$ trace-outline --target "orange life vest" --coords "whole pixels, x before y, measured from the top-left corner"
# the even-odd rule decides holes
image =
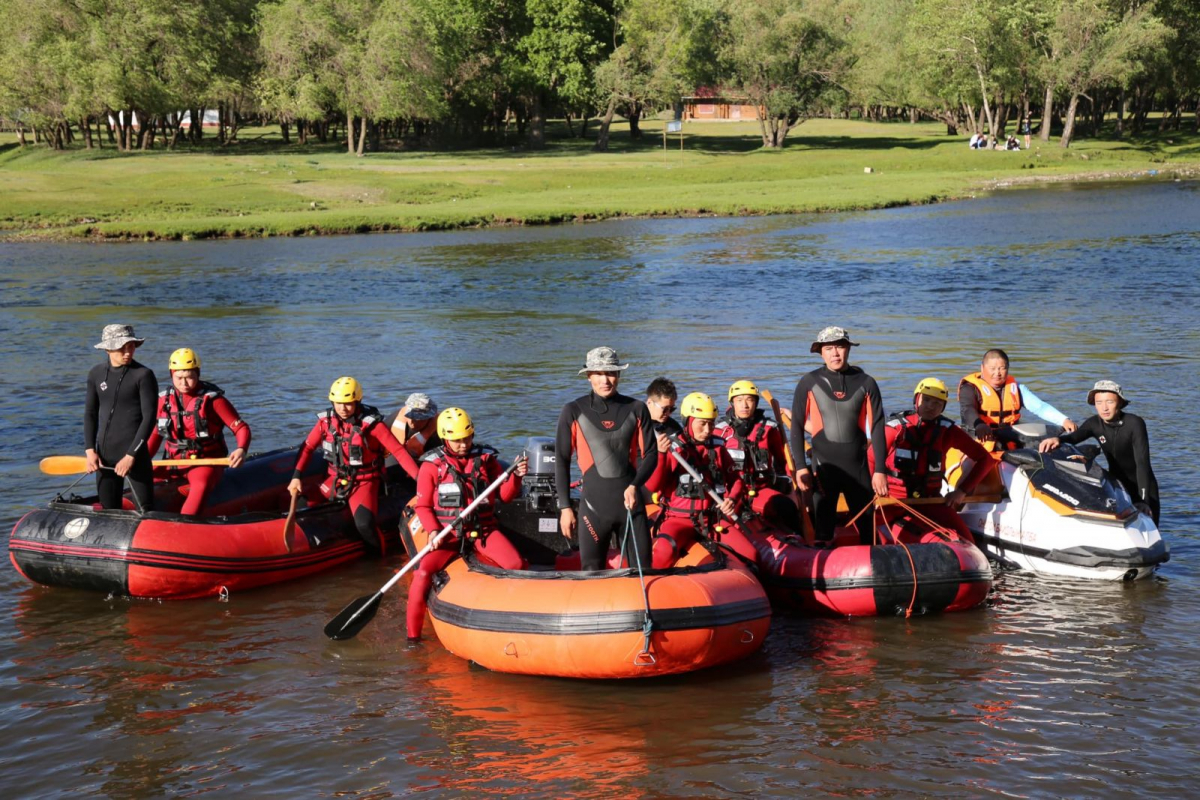
[[[438,443],[435,432],[436,424],[430,424],[427,431],[420,430],[420,426],[406,416],[407,406],[401,409],[392,425],[392,432],[395,437],[416,460]],[[409,430],[413,431],[412,436],[408,435]]]
[[[960,381],[959,388],[968,383],[977,388],[980,399],[979,411],[981,418],[994,428],[1004,425],[1011,426],[1020,422],[1021,398],[1017,382],[1011,375],[1007,377],[1003,388],[998,393],[978,372],[966,376]],[[998,449],[1002,450],[1012,448],[1015,444],[1006,445],[994,440],[983,442],[984,447],[990,452]]]

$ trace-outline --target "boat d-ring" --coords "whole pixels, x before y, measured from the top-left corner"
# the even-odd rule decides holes
[[[218,602],[228,602],[230,597],[230,592],[226,586],[223,585],[219,587],[218,596]]]
[[[753,632],[748,629],[743,629],[741,639],[741,644],[748,644],[752,643],[755,639]]]
[[[637,654],[634,658],[632,663],[636,666],[643,667],[648,667],[656,664],[656,658],[650,651],[646,650]]]
[[[516,657],[518,654],[517,647],[515,642],[509,642],[506,647],[504,651],[505,655]]]

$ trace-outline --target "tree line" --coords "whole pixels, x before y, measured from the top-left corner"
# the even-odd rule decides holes
[[[547,119],[563,119],[570,136],[594,140],[597,151],[608,148],[610,127],[618,115],[629,121],[629,136],[638,137],[643,116],[674,108],[700,87],[756,108],[764,148],[781,148],[794,127],[817,115],[942,121],[950,134],[965,130],[1003,136],[1017,118],[1037,117],[1042,141],[1057,127],[1062,146],[1114,119],[1117,136],[1146,129],[1151,112],[1161,112],[1154,125],[1178,127],[1200,99],[1200,0],[187,0],[0,0],[0,115],[24,144],[31,137],[59,150],[73,143],[138,150],[200,143],[205,115],[216,111],[218,142],[232,142],[246,121],[277,122],[285,142],[340,141],[358,156],[396,141],[427,145],[485,145],[517,139],[534,149],[545,143]]]

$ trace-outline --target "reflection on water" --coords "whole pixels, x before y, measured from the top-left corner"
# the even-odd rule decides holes
[[[4,245],[0,250],[0,344],[8,412],[0,418],[0,513],[7,525],[70,481],[39,476],[32,465],[44,454],[79,450],[80,387],[101,325],[127,319],[149,340],[138,356],[158,369],[175,347],[192,345],[253,426],[257,450],[292,444],[306,431],[332,377],[353,373],[366,384],[367,399],[389,410],[415,389],[471,410],[483,440],[514,453],[526,436],[550,433],[561,404],[585,388],[575,373],[587,348],[608,342],[632,363],[625,385],[636,392],[658,374],[719,397],[733,379],[751,377],[786,401],[799,374],[815,366],[807,342],[826,323],[844,324],[863,345],[854,358],[879,378],[888,408],[901,407],[920,376],[957,380],[995,343],[1010,350],[1015,374],[1069,415],[1082,419],[1085,390],[1100,376],[1119,379],[1149,422],[1172,560],[1155,580],[1097,587],[1006,574],[985,610],[919,619],[776,620],[763,651],[749,661],[701,674],[644,683],[581,683],[490,674],[449,655],[433,640],[410,649],[402,640],[404,588],[391,592],[376,620],[353,642],[329,643],[319,628],[351,599],[384,584],[397,564],[358,564],[332,574],[217,601],[161,604],[32,587],[8,569],[0,580],[0,678],[6,688],[0,778],[11,796],[59,794],[137,797],[221,792],[329,796],[793,796],[806,791],[844,795],[1053,796],[1180,795],[1193,781],[1197,676],[1195,543],[1198,472],[1188,440],[1200,342],[1192,262],[1200,230],[1200,207],[1191,184],[1149,183],[1013,192],[970,203],[835,216],[639,221],[554,228],[332,239],[158,244],[142,246]]]

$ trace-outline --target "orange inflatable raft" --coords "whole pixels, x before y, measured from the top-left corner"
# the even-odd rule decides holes
[[[428,602],[435,633],[448,651],[492,670],[511,673],[593,679],[640,678],[688,672],[741,659],[760,649],[771,622],[771,606],[761,585],[746,568],[696,544],[673,569],[644,571],[628,568],[593,572],[561,571],[549,566],[513,572],[488,565],[471,553],[452,562],[435,580]],[[411,513],[402,531],[408,547],[420,549],[429,539],[415,515]]]

